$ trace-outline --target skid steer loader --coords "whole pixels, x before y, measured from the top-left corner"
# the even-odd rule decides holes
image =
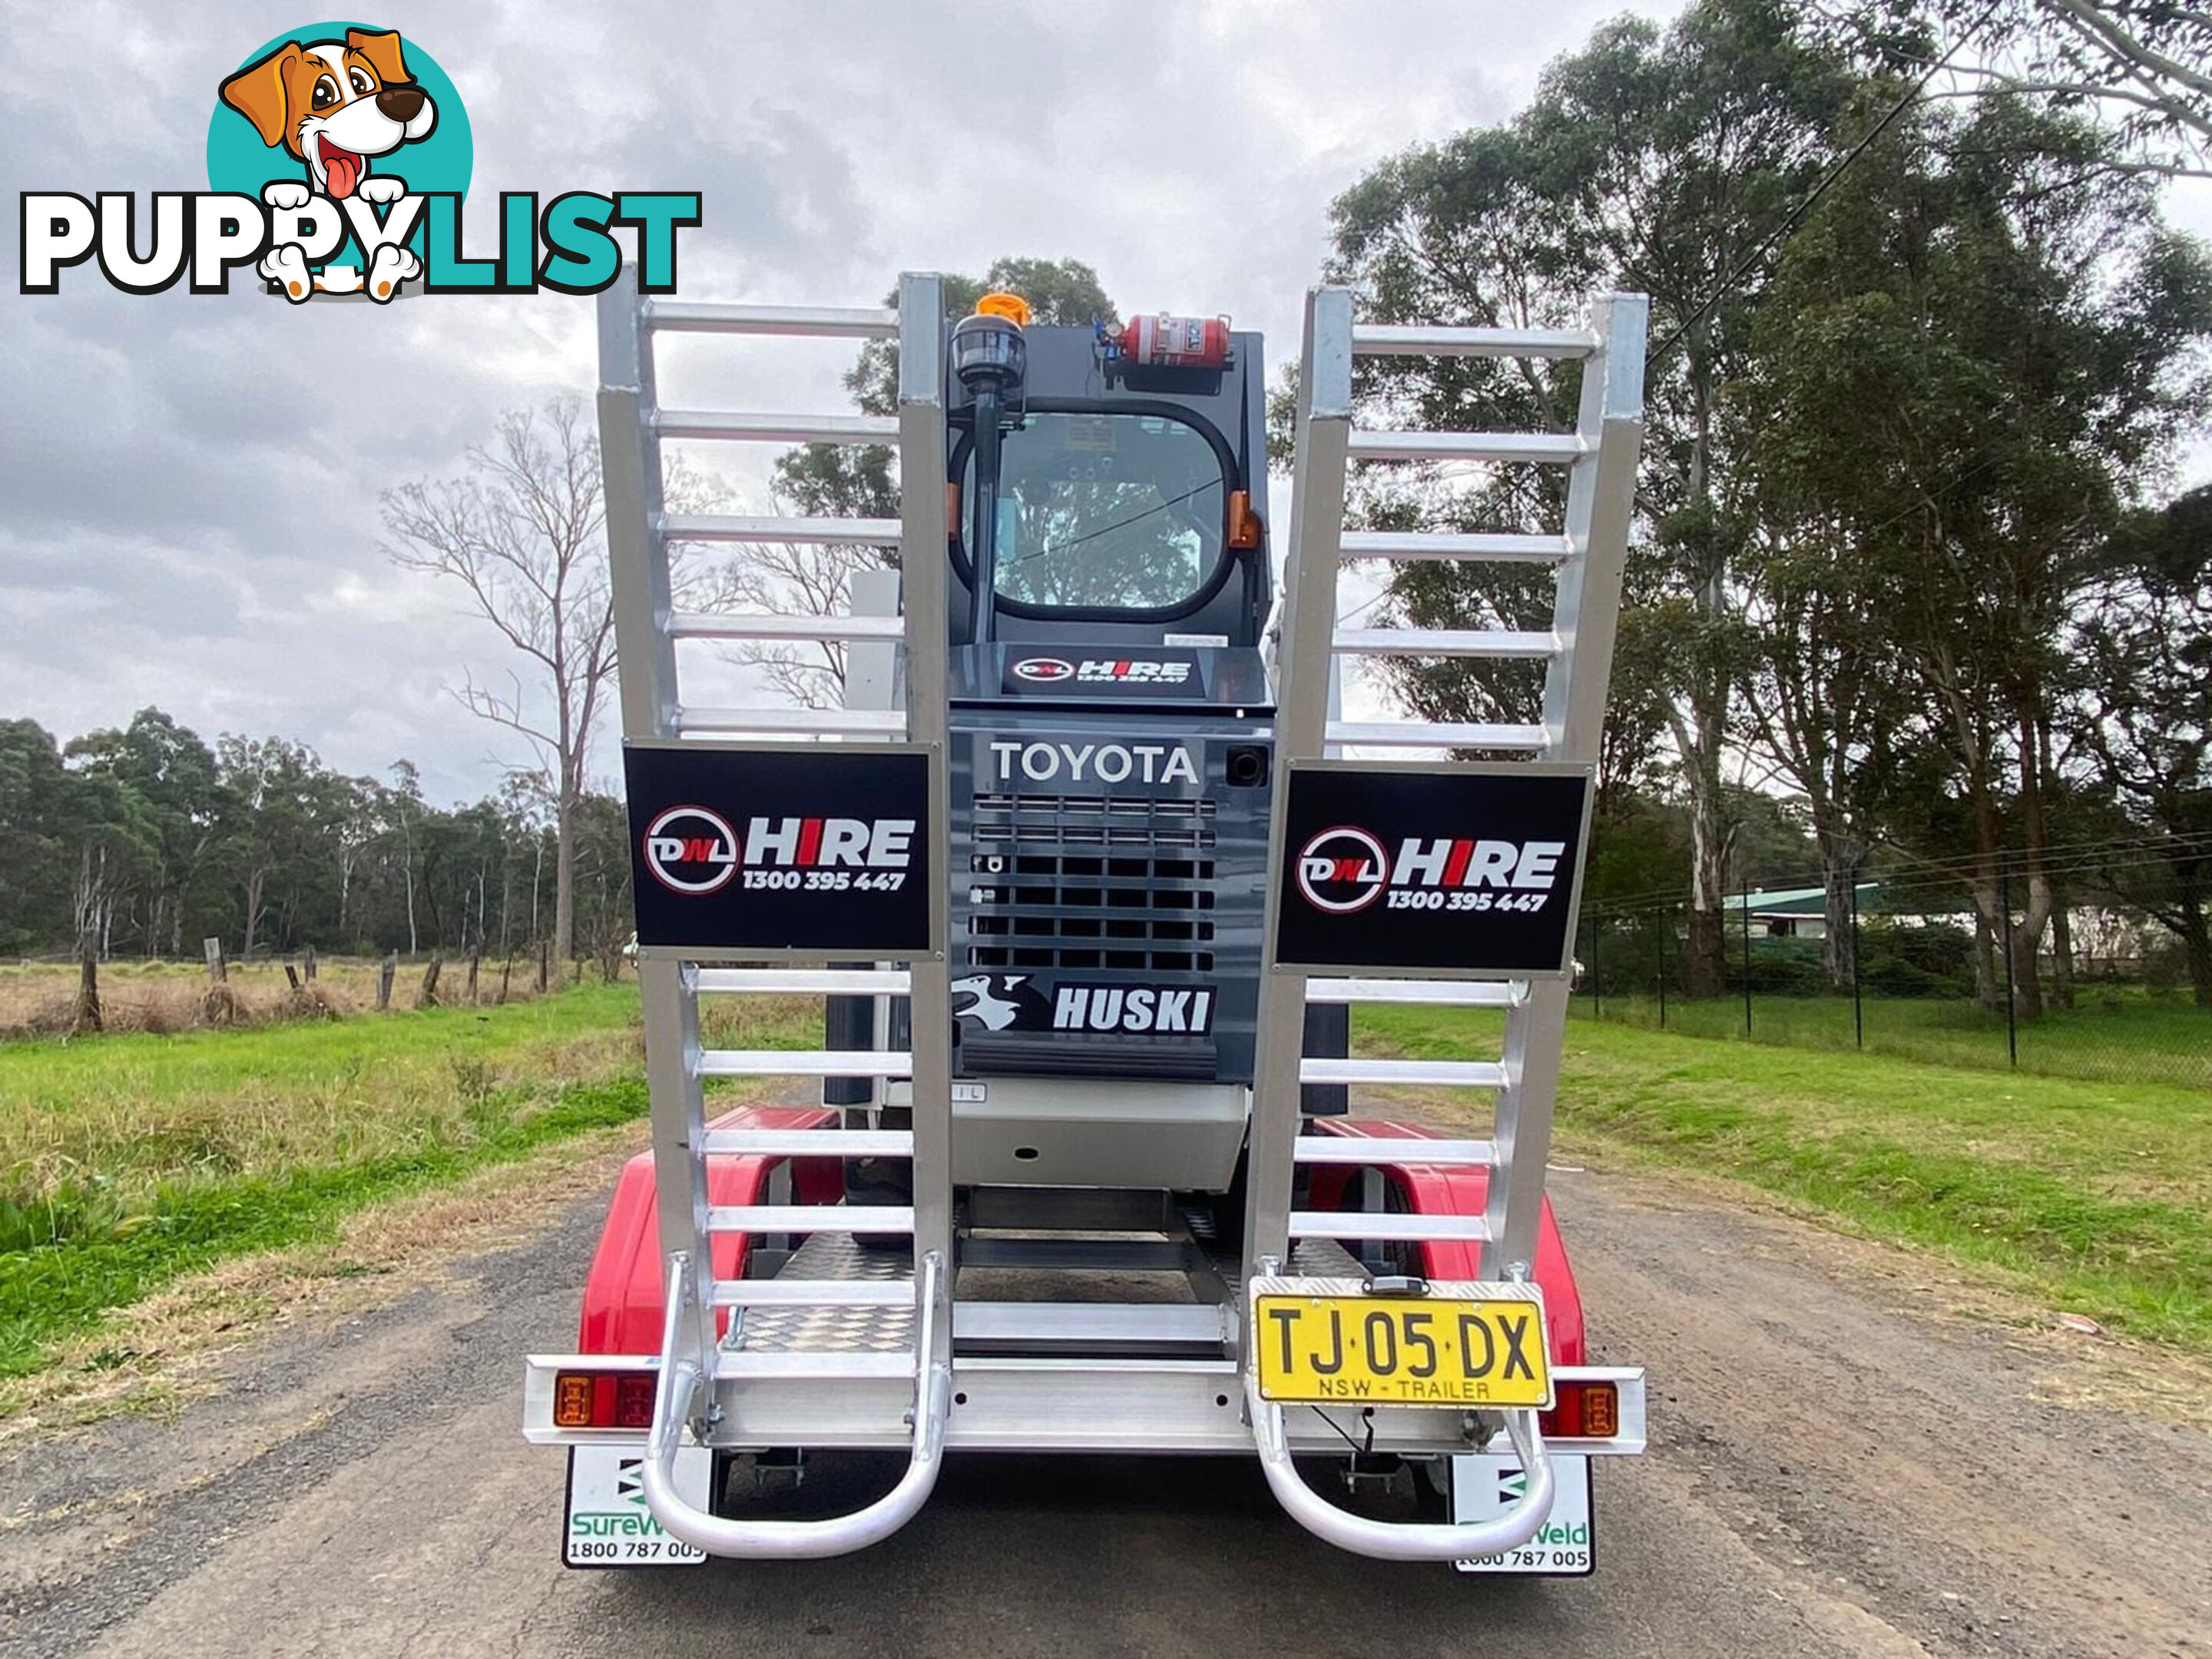
[[[806,309],[602,295],[600,408],[652,1115],[652,1146],[623,1176],[585,1288],[579,1351],[527,1360],[525,1434],[570,1458],[563,1559],[578,1567],[836,1555],[885,1538],[923,1508],[948,1452],[1247,1455],[1292,1519],[1348,1551],[1481,1571],[1577,1574],[1592,1567],[1591,1462],[1644,1449],[1643,1371],[1589,1364],[1577,1292],[1543,1189],[1579,884],[1640,439],[1644,301],[1601,298],[1580,328],[1533,330],[1363,325],[1342,289],[1309,295],[1300,362],[1293,497],[1279,589],[1269,543],[1263,341],[1219,319],[1148,316],[1123,330],[1035,326],[1009,295],[948,319],[938,277],[908,275],[890,309]],[[793,416],[661,408],[653,342],[674,331],[896,341],[897,416]],[[901,516],[855,520],[678,514],[661,501],[661,446],[673,441],[896,446]],[[1362,430],[1352,424],[1354,358],[1389,353],[1578,361],[1581,414],[1572,431],[1516,434]],[[1567,468],[1565,523],[1528,533],[1347,532],[1344,489],[1354,463],[1413,460]],[[1356,559],[1540,564],[1558,573],[1551,625],[1527,632],[1340,626],[1339,570]],[[671,598],[670,544],[769,541],[878,546],[887,564],[837,617],[685,613]],[[1543,695],[1521,725],[1345,720],[1333,711],[1334,661],[1344,654],[1512,659],[1545,665]],[[680,696],[683,652],[697,641],[829,640],[848,645],[843,708],[699,707]],[[1497,1054],[1451,1060],[1362,1058],[1347,1040],[1351,1010],[1377,1003],[1497,1011]],[[793,1519],[758,1491],[819,1451],[896,1452],[896,1481],[849,1514]],[[701,1002],[763,995],[823,999],[824,1046],[805,1053],[705,1047]],[[1348,1090],[1394,1084],[1486,1091],[1495,1127],[1480,1139],[1348,1113]],[[819,1103],[716,1105],[721,1079],[820,1080]]]

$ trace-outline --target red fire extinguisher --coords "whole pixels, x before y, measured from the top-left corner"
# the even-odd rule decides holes
[[[1231,356],[1230,322],[1226,316],[1210,319],[1164,314],[1139,316],[1124,325],[1120,343],[1124,359],[1137,366],[1174,368],[1223,369],[1230,365]]]

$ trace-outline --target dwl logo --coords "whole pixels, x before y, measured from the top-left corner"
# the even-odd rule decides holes
[[[1382,843],[1368,831],[1348,825],[1324,830],[1309,841],[1297,860],[1296,878],[1300,893],[1316,908],[1333,914],[1349,914],[1364,909],[1382,894],[1389,878],[1389,860]]]
[[[699,805],[676,805],[665,810],[650,822],[645,836],[646,864],[657,878],[673,890],[689,895],[714,893],[731,880],[738,867],[738,839],[729,823],[719,814]]]

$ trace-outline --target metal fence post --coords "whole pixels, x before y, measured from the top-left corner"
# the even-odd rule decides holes
[[[1591,945],[1592,1016],[1594,1019],[1602,1018],[1602,973],[1601,969],[1602,939],[1600,926],[1602,911],[1593,909],[1591,921]]]
[[[2008,1065],[2017,1067],[2017,1003],[2014,962],[2014,935],[2009,890],[2009,873],[2006,854],[1999,852],[2000,902],[2002,917],[2001,945],[2003,956]]]
[[[1667,947],[1671,929],[1671,913],[1662,903],[1656,910],[1659,929],[1657,994],[1659,1027],[1663,1030],[1667,1022],[1667,984],[1668,965]]]
[[[1863,1050],[1863,1016],[1861,957],[1862,942],[1856,892],[1857,883],[1855,871],[1850,880],[1849,902],[1852,1000],[1854,1007],[1855,1047]]]
[[[1753,1030],[1753,999],[1751,918],[1749,902],[1751,890],[1747,884],[1742,892],[1742,921],[1741,927],[1744,969],[1743,976],[1745,1013],[1745,1035],[1750,1036]]]

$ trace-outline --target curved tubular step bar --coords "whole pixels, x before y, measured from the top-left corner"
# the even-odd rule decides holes
[[[943,1302],[943,1261],[933,1250],[921,1256],[916,1346],[917,1370],[910,1462],[902,1478],[886,1495],[852,1514],[818,1521],[746,1521],[720,1516],[690,1505],[675,1489],[674,1468],[689,1404],[704,1377],[696,1358],[678,1355],[685,1340],[691,1281],[684,1253],[672,1257],[661,1372],[642,1474],[644,1496],[651,1513],[673,1536],[712,1555],[748,1559],[807,1559],[840,1556],[878,1543],[898,1530],[918,1513],[933,1490],[942,1463],[944,1436],[951,1403],[950,1369],[930,1359]]]
[[[1525,1543],[1547,1519],[1553,1504],[1555,1480],[1533,1409],[1504,1413],[1506,1431],[1528,1477],[1523,1496],[1497,1517],[1481,1523],[1410,1523],[1376,1521],[1349,1513],[1313,1490],[1297,1471],[1287,1441],[1283,1407],[1261,1398],[1255,1372],[1245,1371],[1245,1395],[1264,1474],[1280,1505],[1308,1531],[1339,1548],[1367,1557],[1391,1560],[1452,1561],[1503,1553]]]

